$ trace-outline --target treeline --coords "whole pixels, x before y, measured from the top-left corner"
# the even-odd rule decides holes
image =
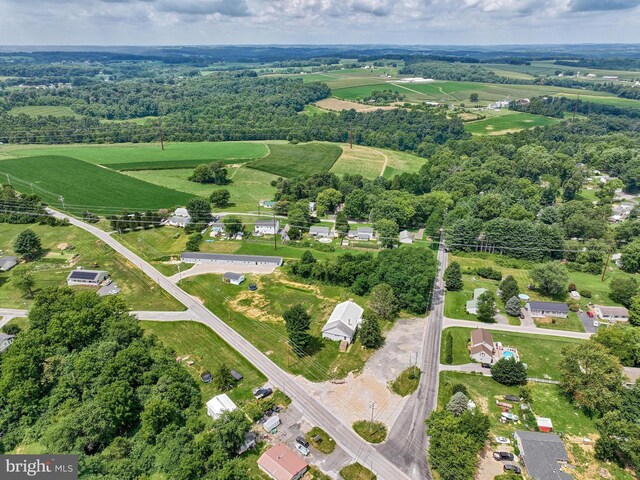
[[[248,478],[249,465],[235,455],[250,425],[241,412],[231,412],[212,423],[201,415],[202,403],[199,387],[185,369],[175,361],[175,353],[162,346],[154,336],[145,335],[123,300],[116,297],[102,298],[91,292],[74,293],[70,288],[46,290],[38,294],[29,313],[29,326],[0,358],[0,453],[7,453],[19,446],[36,442],[50,452],[79,455],[79,472],[82,477],[132,479],[156,475],[179,480],[198,478],[240,480]]]
[[[509,109],[524,112],[548,116],[558,118],[563,118],[572,112],[582,115],[602,115],[623,116],[631,118],[640,118],[640,109],[628,108],[591,102],[578,99],[572,99],[564,97],[534,97],[527,103],[516,101],[510,102]]]
[[[569,66],[576,68],[591,68],[609,70],[615,70],[638,71],[640,77],[640,59],[631,57],[594,57],[592,58],[582,58],[575,60],[556,60],[554,63],[558,65]]]
[[[34,194],[24,195],[20,194],[10,185],[0,185],[0,223],[21,224],[29,224],[36,223],[54,226],[67,224],[69,223],[58,219],[47,214],[45,208],[46,205],[41,198]]]

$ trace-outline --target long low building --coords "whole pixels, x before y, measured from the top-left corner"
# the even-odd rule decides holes
[[[221,254],[194,252],[184,252],[181,256],[181,261],[185,263],[196,264],[212,263],[213,264],[233,264],[256,265],[268,265],[281,266],[283,262],[282,257],[272,256],[239,255],[231,254]]]
[[[99,285],[108,278],[108,273],[105,271],[79,269],[71,271],[67,278],[67,283],[69,286],[76,285],[88,285],[97,286]]]
[[[611,306],[594,305],[594,309],[598,318],[610,322],[627,322],[629,319],[629,310],[623,307]]]

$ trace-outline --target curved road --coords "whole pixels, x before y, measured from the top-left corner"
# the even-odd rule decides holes
[[[162,288],[187,307],[198,321],[208,326],[263,373],[273,385],[282,390],[297,403],[311,423],[322,428],[354,459],[364,465],[370,465],[380,480],[406,480],[425,477],[408,476],[404,470],[390,461],[389,457],[394,458],[403,450],[384,452],[380,452],[362,439],[348,426],[342,425],[338,419],[298,384],[293,376],[284,371],[228,325],[148,263],[114,239],[107,233],[94,226],[49,208],[47,212],[59,219],[68,218],[70,223],[92,234],[110,246],[146,274]],[[423,451],[419,454],[424,457]],[[404,447],[400,443],[399,448]]]

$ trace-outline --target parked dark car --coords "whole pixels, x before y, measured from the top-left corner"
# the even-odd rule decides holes
[[[270,388],[260,388],[253,391],[253,393],[254,397],[259,400],[267,397],[273,393],[273,390]]]
[[[254,291],[257,290],[257,285],[253,283],[249,284],[248,288],[250,291]]]
[[[297,437],[296,438],[296,443],[303,446],[308,449],[310,446],[309,442],[306,441],[303,437],[299,436]]]
[[[520,319],[524,319],[525,317],[524,313],[522,312],[521,311],[519,315]]]
[[[503,471],[507,472],[510,471],[515,472],[513,473],[519,474],[521,473],[521,469],[518,466],[510,464],[507,464],[503,466]]]
[[[514,454],[513,454],[509,452],[499,451],[497,452],[493,452],[493,457],[495,460],[502,461],[502,460],[513,461],[514,459]]]
[[[481,367],[484,368],[491,368],[491,364],[487,363],[481,363]]]
[[[520,397],[513,395],[505,395],[504,398],[505,400],[513,402],[518,402],[520,401]]]

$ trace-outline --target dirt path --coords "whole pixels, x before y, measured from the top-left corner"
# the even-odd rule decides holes
[[[383,177],[384,175],[384,173],[388,164],[388,158],[386,154],[377,150],[375,150],[379,153],[384,157],[384,163],[381,169],[380,176]]]

